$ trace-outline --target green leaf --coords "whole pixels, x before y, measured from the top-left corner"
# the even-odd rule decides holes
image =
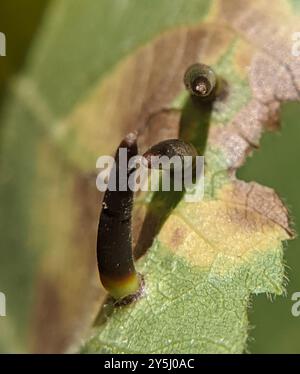
[[[4,93],[4,88],[10,77],[20,69],[23,63],[26,52],[34,34],[38,30],[38,25],[44,10],[47,6],[48,0],[41,1],[37,0],[30,0],[18,3],[18,11],[16,11],[16,4],[13,4],[11,1],[3,0],[0,5],[0,32],[4,33],[6,37],[6,50],[7,48],[6,58],[2,58],[0,64],[0,94],[1,100]],[[22,27],[16,27],[16,24],[22,24]],[[23,17],[25,12],[27,12],[27,17]]]
[[[282,241],[290,236],[286,211],[274,193],[255,184],[250,185],[254,198],[249,208],[244,194],[250,187],[235,180],[234,172],[244,161],[246,155],[259,141],[264,125],[275,128],[280,101],[299,99],[299,73],[289,54],[290,12],[284,0],[274,7],[270,19],[268,2],[257,2],[254,8],[241,7],[236,1],[216,2],[195,0],[149,1],[133,0],[126,2],[65,0],[53,2],[22,76],[12,84],[2,116],[4,143],[1,156],[1,220],[2,242],[10,250],[1,255],[1,263],[5,271],[0,276],[0,290],[10,295],[10,320],[0,320],[12,337],[16,335],[22,325],[22,344],[26,335],[33,343],[33,351],[60,352],[77,349],[82,337],[89,334],[89,328],[105,295],[99,286],[95,257],[95,241],[99,202],[94,182],[95,162],[99,155],[112,153],[121,138],[129,131],[138,127],[143,131],[140,140],[141,149],[166,138],[178,136],[195,143],[200,151],[205,151],[207,176],[206,197],[197,217],[174,195],[156,195],[150,203],[140,198],[135,209],[135,234],[138,252],[148,251],[137,264],[146,277],[147,295],[129,308],[115,310],[93,333],[94,337],[85,344],[85,352],[111,351],[222,352],[239,352],[244,350],[247,337],[247,305],[251,292],[282,292]],[[185,67],[198,60],[210,64],[229,82],[228,95],[217,102],[211,113],[194,111],[183,92],[182,77]],[[198,226],[206,222],[211,226],[210,234],[217,254],[216,262],[196,249],[204,246]],[[231,223],[222,238],[216,225],[219,209],[228,210],[220,224]],[[171,229],[178,214],[183,215],[189,224],[180,221],[178,229],[190,228],[179,235]],[[270,47],[268,31],[272,34],[282,24],[284,29],[273,39],[279,43]],[[220,245],[223,237],[235,244],[233,253]],[[195,235],[195,250],[187,251],[187,239]],[[261,78],[266,79],[267,90],[261,90]],[[146,213],[149,227],[140,221]],[[156,214],[162,203],[163,218]],[[202,220],[202,211],[208,212],[207,221]],[[284,90],[275,84],[285,81]],[[289,68],[287,72],[282,65],[287,61]],[[239,218],[247,213],[246,223]],[[242,236],[243,240],[236,240],[235,233]],[[18,257],[18,265],[11,261]],[[251,72],[249,85],[248,66]],[[162,32],[172,27],[174,31]]]
[[[168,206],[166,196],[157,193],[152,199],[138,200],[137,216],[141,215],[145,222],[136,246],[144,255],[137,263],[139,272],[144,275],[146,291],[144,296],[131,305],[116,308],[110,299],[104,305],[91,339],[81,348],[84,353],[240,353],[245,351],[248,334],[247,308],[251,294],[266,293],[283,294],[284,271],[282,242],[292,236],[286,209],[273,190],[254,183],[246,183],[236,180],[235,171],[244,161],[247,154],[257,145],[265,125],[274,130],[278,125],[277,113],[281,101],[299,100],[298,68],[289,56],[290,51],[284,49],[284,42],[292,31],[287,29],[274,37],[273,43],[283,46],[280,51],[290,63],[290,70],[284,67],[283,58],[270,48],[266,51],[268,33],[281,18],[276,19],[276,8],[271,23],[263,14],[264,1],[259,8],[245,11],[236,6],[236,2],[227,2],[225,7],[219,2],[219,12],[236,27],[238,32],[233,32],[216,24],[208,24],[193,30],[179,30],[163,36],[148,47],[155,50],[159,44],[172,46],[173,39],[178,42],[184,33],[188,41],[195,39],[194,46],[199,44],[198,57],[204,63],[209,62],[215,70],[228,84],[225,94],[214,103],[208,119],[209,130],[204,154],[206,158],[205,199],[198,203],[174,202]],[[174,89],[173,82],[168,74],[170,66],[165,67],[157,57],[161,75],[165,77],[160,84],[164,92],[173,93],[173,103],[181,113],[176,120],[172,111],[172,101],[169,96],[170,126],[178,130],[181,137],[191,141],[202,151],[204,145],[199,142],[205,124],[205,109],[199,113],[189,100],[177,100],[175,96],[182,98],[181,87]],[[163,117],[147,124],[143,141],[153,143],[159,128],[166,126],[166,112]],[[128,62],[133,65],[147,54],[147,46]],[[150,105],[163,107],[165,96],[159,96],[159,103],[147,102],[150,113],[155,112]],[[122,75],[128,68],[120,68],[116,75],[111,77],[111,82],[122,81]],[[247,42],[248,31],[257,43],[256,47]],[[210,44],[204,54],[201,48],[208,40]],[[184,59],[192,52],[186,47]],[[253,35],[253,17],[256,28]]]

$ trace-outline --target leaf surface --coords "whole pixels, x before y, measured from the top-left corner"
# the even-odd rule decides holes
[[[207,114],[206,108],[194,108],[182,91],[182,83],[171,72],[170,61],[175,64],[176,58],[172,48],[169,57],[167,48],[162,48],[164,57],[155,56],[162,78],[156,73],[160,91],[144,101],[148,104],[141,110],[141,123],[147,123],[141,143],[145,147],[165,138],[171,138],[171,133],[193,142],[206,157],[205,184],[205,199],[198,203],[178,202],[173,195],[168,203],[165,194],[159,193],[150,198],[140,198],[137,203],[136,214],[144,222],[136,240],[138,255],[145,254],[138,262],[138,269],[145,276],[146,295],[132,305],[116,309],[108,299],[103,309],[93,336],[83,348],[83,352],[126,353],[242,353],[246,348],[248,330],[247,309],[251,295],[263,292],[278,294],[283,292],[284,267],[283,263],[282,242],[293,235],[288,220],[287,210],[273,190],[256,184],[238,181],[235,176],[236,169],[243,164],[247,155],[258,146],[261,135],[264,129],[277,129],[280,103],[287,100],[299,100],[299,66],[293,62],[288,46],[284,52],[285,42],[292,31],[285,26],[293,24],[292,19],[278,27],[279,32],[274,35],[274,29],[277,21],[275,8],[273,19],[263,13],[265,2],[246,10],[237,8],[235,2],[230,2],[216,4],[216,14],[222,14],[226,24],[210,22],[197,28],[177,30],[164,35],[120,67],[118,81],[122,80],[122,70],[126,64],[132,66],[161,45],[177,45],[176,52],[181,51],[181,40],[186,37],[185,50],[180,59],[183,65],[177,64],[177,71],[181,78],[185,68],[196,60],[212,65],[214,69],[229,85]],[[204,126],[208,126],[206,145],[201,144]],[[145,87],[146,95],[156,90],[155,83]],[[268,47],[271,29],[274,52]]]
[[[122,8],[107,2],[88,1],[83,5],[78,1],[54,2],[22,76],[10,86],[12,93],[3,115],[8,142],[3,151],[5,169],[2,195],[4,203],[9,195],[19,203],[20,210],[6,214],[7,229],[17,222],[22,234],[12,253],[22,255],[22,263],[30,263],[29,275],[24,269],[25,295],[34,294],[24,313],[19,314],[19,303],[15,301],[14,312],[17,320],[22,321],[25,314],[32,320],[31,337],[35,351],[52,352],[76,349],[96,315],[104,293],[99,287],[95,256],[95,245],[99,200],[94,183],[95,160],[102,154],[111,154],[123,136],[129,131],[140,128],[140,150],[161,140],[178,136],[194,143],[206,159],[206,188],[204,201],[195,206],[187,205],[174,195],[155,195],[152,199],[139,197],[135,209],[134,231],[137,256],[142,256],[137,265],[146,278],[147,294],[142,300],[127,308],[116,310],[93,333],[94,337],[85,344],[84,352],[240,352],[245,349],[248,329],[247,307],[251,293],[266,292],[281,293],[283,276],[282,241],[291,236],[286,210],[273,191],[253,183],[248,185],[235,179],[235,171],[258,144],[264,129],[277,129],[281,101],[299,100],[299,68],[290,55],[291,41],[290,36],[298,22],[288,1],[279,1],[270,13],[267,1],[252,1],[242,7],[235,1],[218,2],[196,1],[159,2],[145,12],[143,1],[132,1]],[[227,90],[209,111],[192,107],[183,89],[182,76],[187,66],[197,61],[209,64],[228,82]],[[12,243],[13,231],[4,229],[6,243]],[[10,165],[14,165],[18,177],[10,178]],[[12,189],[16,184],[26,186],[21,190]],[[11,284],[11,293],[18,288],[18,284]],[[178,26],[173,30],[162,32],[171,26]],[[147,12],[149,23],[143,23]],[[150,42],[157,33],[162,35]],[[132,54],[137,47],[148,42]],[[10,264],[7,257],[3,263]]]

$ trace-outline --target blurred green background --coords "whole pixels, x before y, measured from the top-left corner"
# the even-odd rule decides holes
[[[247,161],[238,173],[238,177],[247,181],[254,180],[264,185],[274,188],[288,207],[297,232],[299,232],[300,214],[300,170],[299,166],[300,152],[299,142],[300,136],[300,103],[289,103],[283,105],[281,116],[282,128],[279,133],[266,133],[263,137],[260,148]],[[294,302],[291,299],[292,294],[300,290],[300,238],[296,239],[287,243],[285,252],[286,270],[288,280],[286,297],[276,297],[272,302],[265,295],[253,296],[253,308],[250,312],[250,322],[255,328],[252,332],[252,339],[249,343],[249,351],[260,353],[300,353],[300,317],[294,317],[291,313],[291,307]]]
[[[7,41],[6,52],[6,57],[0,60],[1,67],[0,72],[0,101],[3,96],[8,79],[12,76],[21,68],[32,39],[37,31],[38,25],[49,0],[43,0],[39,1],[35,0],[30,0],[10,1],[4,0],[0,2],[0,32],[3,32],[6,36]]]
[[[31,210],[37,195],[42,194],[47,198],[47,192],[37,182],[39,146],[49,135],[45,128],[52,123],[41,102],[40,117],[33,116],[28,107],[32,104],[29,98],[27,103],[18,84],[20,78],[35,82],[55,117],[60,119],[69,112],[100,76],[110,71],[118,61],[132,50],[162,31],[178,24],[195,24],[205,16],[210,6],[210,0],[158,0],[154,1],[142,0],[0,0],[0,31],[7,35],[7,58],[0,57],[0,207],[0,233],[1,237],[0,258],[0,291],[7,293],[7,317],[0,317],[0,352],[25,352],[29,350],[27,334],[33,297],[33,288],[40,256],[48,249],[45,243],[36,249],[31,240]],[[278,133],[268,133],[263,136],[261,146],[238,173],[239,178],[249,181],[253,180],[275,189],[289,207],[297,230],[300,222],[300,170],[299,166],[300,150],[298,143],[300,136],[300,103],[289,103],[282,107],[282,131]],[[260,353],[300,353],[300,317],[296,318],[291,315],[291,295],[300,289],[300,239],[288,243],[286,256],[288,283],[286,296],[270,301],[266,295],[252,296],[253,308],[248,312],[252,328],[249,343],[249,351]],[[42,231],[48,229],[42,225],[36,229]],[[299,2],[294,0],[294,4],[299,7]]]

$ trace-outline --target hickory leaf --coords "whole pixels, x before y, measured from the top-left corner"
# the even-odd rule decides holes
[[[299,100],[300,80],[299,67],[291,54],[291,35],[300,19],[293,15],[292,2],[281,0],[270,6],[268,1],[249,1],[245,4],[239,1],[159,0],[154,1],[132,0],[126,2],[65,0],[52,2],[23,74],[11,83],[11,92],[3,111],[4,139],[2,154],[3,241],[11,251],[0,259],[6,271],[2,277],[10,293],[22,292],[22,309],[17,299],[12,306],[11,315],[16,322],[2,321],[13,338],[20,333],[17,327],[28,321],[22,335],[29,336],[34,352],[55,352],[76,351],[83,339],[82,352],[241,352],[245,350],[248,333],[247,310],[251,294],[263,292],[278,294],[283,293],[283,241],[292,236],[286,209],[274,191],[253,182],[249,184],[236,180],[235,173],[259,142],[264,129],[276,130],[281,101]],[[201,203],[188,204],[172,192],[137,197],[134,212],[134,243],[138,270],[145,275],[146,293],[144,297],[126,308],[115,309],[105,301],[95,327],[89,331],[106,296],[100,284],[96,266],[95,243],[101,198],[95,187],[95,161],[102,154],[112,154],[123,136],[136,128],[140,129],[139,146],[141,151],[164,139],[178,137],[192,142],[205,157],[205,198]],[[193,107],[184,89],[182,79],[185,69],[197,60],[210,65],[228,83],[224,94],[210,107]],[[23,293],[15,280],[8,282],[13,257],[19,259]],[[10,209],[12,199],[18,208]],[[11,167],[17,175],[11,178]],[[15,226],[19,234],[15,240]]]
[[[258,146],[262,132],[266,127],[275,130],[278,126],[278,112],[282,101],[299,99],[300,69],[291,56],[287,41],[291,33],[292,17],[282,25],[284,2],[281,10],[274,9],[272,18],[263,11],[267,3],[259,2],[245,10],[234,1],[217,2],[215,12],[218,23],[212,20],[195,28],[182,28],[165,34],[138,52],[121,65],[106,83],[110,88],[116,81],[122,88],[130,76],[133,93],[144,92],[138,107],[133,104],[129,109],[129,102],[133,102],[133,96],[121,99],[117,113],[110,110],[111,116],[130,124],[137,122],[142,123],[141,148],[176,135],[193,143],[206,158],[205,181],[205,196],[202,202],[187,203],[175,194],[158,193],[137,199],[135,214],[135,226],[141,227],[136,238],[137,267],[145,280],[145,295],[130,305],[116,308],[112,301],[106,300],[91,337],[83,347],[82,352],[118,353],[242,353],[247,347],[248,329],[247,310],[251,294],[265,293],[282,294],[284,277],[283,242],[293,236],[288,220],[287,210],[273,190],[253,182],[248,184],[236,179],[235,172],[252,150]],[[197,107],[183,92],[181,78],[185,68],[196,60],[209,64],[227,82],[224,92],[209,109],[207,104]],[[160,68],[151,69],[145,84],[143,75],[135,75],[140,63],[153,59]],[[275,26],[279,31],[274,34]],[[109,106],[104,100],[103,106]]]

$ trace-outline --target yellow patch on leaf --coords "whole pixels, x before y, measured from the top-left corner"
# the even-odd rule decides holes
[[[162,244],[177,255],[185,258],[193,265],[205,268],[211,267],[219,254],[232,259],[235,264],[247,261],[248,257],[255,253],[269,250],[276,247],[279,241],[285,240],[292,236],[292,232],[288,225],[286,209],[273,190],[254,183],[247,183],[236,181],[225,186],[219,191],[216,200],[204,200],[198,203],[182,203],[174,210],[165,223],[158,237]]]

